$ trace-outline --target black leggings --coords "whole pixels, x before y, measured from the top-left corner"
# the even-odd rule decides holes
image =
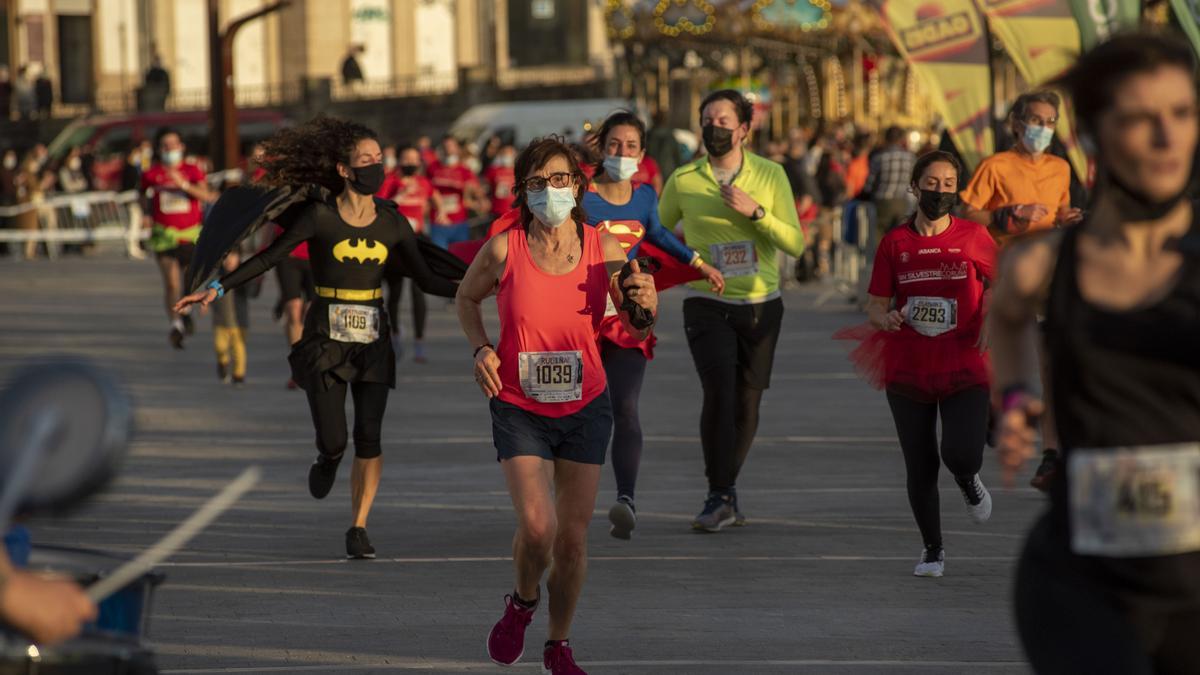
[[[618,496],[634,497],[637,477],[643,446],[643,437],[639,415],[639,397],[647,363],[647,359],[640,348],[622,348],[604,340],[601,354],[608,382],[609,393],[613,410],[612,464],[616,480]]]
[[[1080,559],[1070,553],[1065,542],[1069,535],[1053,527],[1050,516],[1043,516],[1031,531],[1018,565],[1015,589],[1015,610],[1019,636],[1033,670],[1040,675],[1087,673],[1119,673],[1123,675],[1193,675],[1200,672],[1200,607],[1155,608],[1143,603],[1126,602],[1124,607],[1106,585],[1080,566]]]
[[[984,387],[972,387],[934,402],[921,401],[888,389],[887,399],[892,411],[906,467],[908,499],[926,547],[938,548],[942,546],[938,476],[942,461],[957,480],[969,480],[981,469],[983,449],[986,441],[989,407],[989,391]],[[937,427],[939,408],[942,424],[941,458],[939,462]]]
[[[684,301],[684,322],[689,345],[703,388],[703,404],[700,423],[700,433],[710,491],[727,492],[735,488],[737,478],[755,437],[759,421],[759,408],[763,392],[769,385],[774,353],[782,323],[783,305],[780,299],[749,305],[734,305],[704,298],[690,298]]]
[[[317,449],[327,458],[334,461],[340,460],[347,446],[347,422],[345,410],[345,402],[348,386],[341,381],[328,390],[319,392],[308,391],[307,395],[316,435]],[[362,459],[371,459],[381,455],[381,429],[389,391],[388,384],[369,382],[357,382],[349,385],[354,404],[354,432],[355,456]]]
[[[410,287],[413,309],[412,313],[415,339],[419,340],[423,339],[426,325],[427,309],[426,297],[423,291],[411,279],[407,281]],[[401,297],[406,277],[388,277],[387,309],[389,316],[394,317],[393,332],[399,333],[401,321],[399,311]]]

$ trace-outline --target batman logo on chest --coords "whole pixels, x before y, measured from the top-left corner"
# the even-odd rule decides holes
[[[344,264],[353,261],[362,264],[374,264],[382,266],[386,262],[388,255],[388,248],[378,241],[367,238],[348,238],[337,243],[332,250],[333,257],[336,261]]]

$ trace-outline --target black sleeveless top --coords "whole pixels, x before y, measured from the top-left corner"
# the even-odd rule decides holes
[[[1064,461],[1079,449],[1200,442],[1200,229],[1194,221],[1190,233],[1179,241],[1184,257],[1175,286],[1163,299],[1147,307],[1125,311],[1113,311],[1094,306],[1081,297],[1078,285],[1078,226],[1064,231],[1050,288],[1044,328],[1050,371],[1050,390]],[[1200,552],[1151,558],[1091,558],[1088,567],[1103,574],[1117,586],[1143,594],[1159,596],[1170,594],[1200,600]],[[1060,471],[1051,491],[1051,520],[1059,534],[1068,538],[1067,471]]]

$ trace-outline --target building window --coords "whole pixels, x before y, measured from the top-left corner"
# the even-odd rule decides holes
[[[513,67],[532,67],[544,65],[586,65],[588,61],[588,24],[587,3],[576,0],[508,0],[509,59]]]
[[[531,0],[530,12],[533,19],[538,20],[554,20],[556,12],[554,0]]]

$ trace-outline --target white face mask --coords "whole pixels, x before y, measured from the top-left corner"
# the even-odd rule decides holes
[[[603,164],[603,168],[610,179],[619,182],[629,180],[638,171],[639,161],[636,157],[618,156],[609,155],[605,158]]]
[[[11,155],[5,157],[3,164],[4,168],[10,170],[15,169],[17,165],[17,158]]]
[[[164,152],[162,155],[164,163],[170,166],[174,166],[179,165],[184,160],[183,149],[172,149]]]
[[[73,171],[78,171],[81,169],[82,163],[80,158],[76,157],[77,158],[71,158],[68,162],[68,168]]]
[[[394,169],[397,164],[397,159],[393,156],[385,156],[383,162],[386,169],[390,170]]]
[[[501,167],[513,167],[515,163],[514,157],[510,155],[502,155],[495,158],[494,164]]]
[[[444,155],[444,161],[443,163],[447,166],[455,166],[459,164],[459,159],[458,155],[450,154]]]
[[[527,204],[531,212],[540,222],[554,228],[558,227],[568,220],[576,204],[573,187],[555,188],[547,185],[547,188],[539,192],[528,193]]]

